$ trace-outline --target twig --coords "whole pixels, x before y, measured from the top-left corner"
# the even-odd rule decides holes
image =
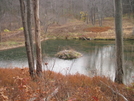
[[[45,98],[44,98],[39,101],[50,101],[50,99],[58,93],[59,89],[59,87],[57,87],[52,93]],[[27,101],[34,101],[38,98],[34,97],[32,98],[31,98]]]
[[[59,89],[59,87],[58,87],[49,95],[48,96],[48,97],[42,99],[41,101],[48,101],[54,96],[58,93]]]
[[[114,91],[111,87],[107,85],[102,81],[100,79],[100,82],[112,90],[112,92],[120,96],[126,101],[128,101],[126,97],[120,93],[116,91]]]
[[[35,101],[36,99],[36,97],[32,97],[34,98],[31,98],[27,101]]]

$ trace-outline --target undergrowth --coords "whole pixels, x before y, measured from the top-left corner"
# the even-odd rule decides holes
[[[0,71],[0,101],[125,101],[126,98],[129,101],[133,101],[134,97],[134,85],[128,86],[122,84],[122,85],[117,84],[105,77],[100,77],[98,76],[91,78],[87,76],[78,74],[72,75],[64,75],[50,71],[45,71],[43,72],[43,76],[42,78],[38,78],[34,81],[30,79],[29,73],[27,68],[19,69],[21,68],[16,68],[12,69],[8,68],[8,69],[1,68]]]

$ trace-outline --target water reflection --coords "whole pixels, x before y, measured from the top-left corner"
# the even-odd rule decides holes
[[[46,66],[43,67],[44,69],[51,70],[65,74],[73,74],[78,73],[87,75],[91,77],[96,76],[96,75],[109,77],[110,79],[114,81],[115,75],[115,50],[114,46],[109,45],[99,48],[101,47],[96,47],[94,51],[87,53],[83,53],[83,57],[77,59],[71,60],[65,60],[54,58],[44,58],[44,62],[46,62],[48,63],[48,67]],[[125,84],[129,84],[133,81],[131,77],[134,75],[134,69],[132,69],[132,67],[129,67],[128,68],[124,68],[124,82]],[[130,68],[131,68],[131,72],[130,69]]]
[[[24,67],[28,67],[28,63],[27,60],[20,61],[16,60],[3,60],[1,61],[0,62],[0,67],[3,68],[3,67],[6,68],[11,68],[18,67],[23,68]]]
[[[44,55],[43,60],[44,63],[48,63],[48,65],[43,64],[43,69],[46,70],[51,70],[57,72],[59,72],[66,75],[67,74],[73,74],[78,73],[90,76],[91,77],[97,75],[101,76],[105,76],[109,77],[112,80],[114,80],[115,76],[115,48],[113,43],[101,42],[94,41],[96,42],[88,41],[79,41],[69,40],[71,41],[63,40],[51,40],[53,41],[48,41],[42,44],[44,49],[43,48],[43,53],[45,53],[45,57]],[[0,67],[4,67],[9,68],[18,67],[22,68],[23,67],[28,67],[27,59],[26,56],[25,49],[23,46],[22,48],[18,48],[10,50],[4,51],[0,51]],[[124,83],[126,84],[130,84],[132,81],[133,83],[134,70],[133,65],[134,65],[132,61],[134,60],[133,55],[134,48],[127,45],[126,47],[125,45],[125,57],[124,76]],[[55,53],[60,50],[59,47],[62,49],[63,49],[68,46],[82,53],[84,55],[83,56],[77,59],[69,60],[64,60],[53,57]]]
[[[44,58],[44,62],[47,62],[48,64],[48,69],[45,65],[43,68],[44,68],[58,72],[60,72],[64,74],[73,74],[77,73],[84,74],[90,76],[100,75],[100,76],[104,75],[111,78],[113,80],[114,80],[115,74],[114,53],[114,47],[112,46],[108,46],[100,48],[96,47],[95,49],[96,50],[88,53],[83,53],[83,56],[80,58],[72,60],[65,60],[54,58]]]
[[[106,46],[102,48],[97,49],[99,48],[96,47],[96,48],[94,52],[95,53],[90,54],[89,58],[88,59],[88,63],[87,68],[91,77],[93,75],[97,75],[101,76],[104,75],[111,78],[113,80],[114,80],[115,74],[115,70],[114,66],[115,68],[114,54],[115,56],[114,51],[114,47],[112,46]]]
[[[84,56],[82,57],[77,59],[69,60],[64,60],[56,58],[48,58],[46,59],[45,57],[44,61],[48,63],[48,66],[44,65],[43,68],[46,70],[52,70],[58,72],[59,72],[66,75],[67,74],[76,74],[74,73],[86,74],[87,76],[85,68],[87,63],[85,62],[85,58],[87,57]]]

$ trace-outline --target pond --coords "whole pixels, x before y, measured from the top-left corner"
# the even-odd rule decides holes
[[[51,70],[57,72],[59,72],[65,75],[69,74],[73,74],[78,73],[90,76],[90,77],[98,75],[100,76],[104,76],[108,77],[112,80],[114,80],[115,76],[115,42],[113,41],[103,41],[95,40],[91,41],[77,40],[64,40],[58,39],[60,40],[49,40],[42,42],[43,61],[43,69],[46,70]],[[3,68],[9,68],[20,67],[20,68],[24,67],[28,67],[27,59],[26,56],[25,47],[21,47],[17,48],[8,50],[0,51],[0,67]],[[134,52],[134,41],[125,41],[124,50],[124,59],[125,57],[124,66],[124,82],[125,84],[129,84],[133,82],[134,76]],[[54,55],[58,52],[65,49],[73,49],[83,54],[83,56],[79,58],[71,60],[65,60],[56,58]],[[48,63],[47,67],[44,63]]]

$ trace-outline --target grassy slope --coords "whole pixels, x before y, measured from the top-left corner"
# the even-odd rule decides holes
[[[32,81],[29,75],[28,71],[29,70],[25,68],[23,69],[16,68],[12,69],[0,69],[0,101],[29,101],[33,99],[37,99],[32,101],[42,101],[44,101],[40,99],[47,98],[51,101],[117,101],[115,100],[121,101],[125,101],[122,97],[118,95],[119,93],[121,94],[130,101],[133,101],[134,97],[134,86],[128,86],[116,84],[111,81],[107,78],[103,77],[95,77],[91,78],[83,75],[78,74],[74,75],[67,75],[65,76],[59,73],[52,72],[48,71],[43,72],[44,77],[35,81]],[[114,91],[118,93],[118,94],[114,93]]]
[[[42,31],[41,38],[44,39],[72,39],[72,38],[76,39],[80,39],[84,37],[84,38],[99,39],[115,39],[114,23],[114,19],[112,18],[106,18],[103,22],[103,26],[101,27],[99,27],[98,21],[94,27],[89,21],[89,24],[84,23],[86,22],[79,21],[75,19],[69,20],[66,24],[62,25],[57,25],[57,24],[49,26],[47,34],[44,34],[42,29]],[[5,49],[11,48],[13,47],[24,46],[24,38],[23,31],[17,30],[15,31],[5,32],[1,33],[2,38],[2,42],[0,44],[0,50]],[[134,39],[131,34],[132,32],[133,26],[134,24],[129,19],[125,18],[123,20],[123,29],[124,37],[130,39]],[[108,29],[105,29],[106,28]]]
[[[33,82],[30,78],[28,71],[28,69],[22,69],[14,68],[16,69],[11,69],[7,68],[9,69],[0,69],[0,101],[26,101],[32,98],[34,99],[34,98],[38,101],[39,101],[43,98],[47,98],[47,97],[51,99],[50,101],[114,101],[118,100],[119,101],[123,101],[123,98],[114,92],[114,91],[119,93],[121,94],[129,100],[127,101],[133,101],[134,97],[134,85],[128,87],[124,85],[119,85],[114,83],[107,78],[103,77],[96,77],[92,78],[82,75],[78,74],[74,75],[69,75],[65,76],[61,74],[48,71],[44,72],[44,78],[40,79],[35,82]],[[83,31],[84,28],[93,27],[90,25],[86,25],[79,21],[76,24],[75,20],[74,22],[61,26],[51,26],[49,30],[47,31],[49,32],[48,37],[52,38],[56,36],[57,38],[61,37],[65,38],[69,38],[72,37],[72,38],[84,36],[84,37],[88,37],[105,38],[106,36],[107,35],[111,37],[115,37],[113,36],[114,34],[112,30],[111,30],[107,32],[98,33],[86,32]],[[7,40],[9,41],[5,41],[3,42],[7,44],[0,44],[0,49],[8,48],[11,47],[11,48],[20,45],[24,45],[23,40],[24,42],[24,39],[21,33],[21,37],[16,36],[15,38],[13,34],[13,39],[12,37]],[[129,35],[133,26],[132,25],[128,20],[124,20],[124,25],[125,33]],[[109,19],[104,22],[105,26],[110,25],[110,27],[114,28],[113,23],[114,25],[114,21]],[[4,35],[5,33],[1,34]]]

